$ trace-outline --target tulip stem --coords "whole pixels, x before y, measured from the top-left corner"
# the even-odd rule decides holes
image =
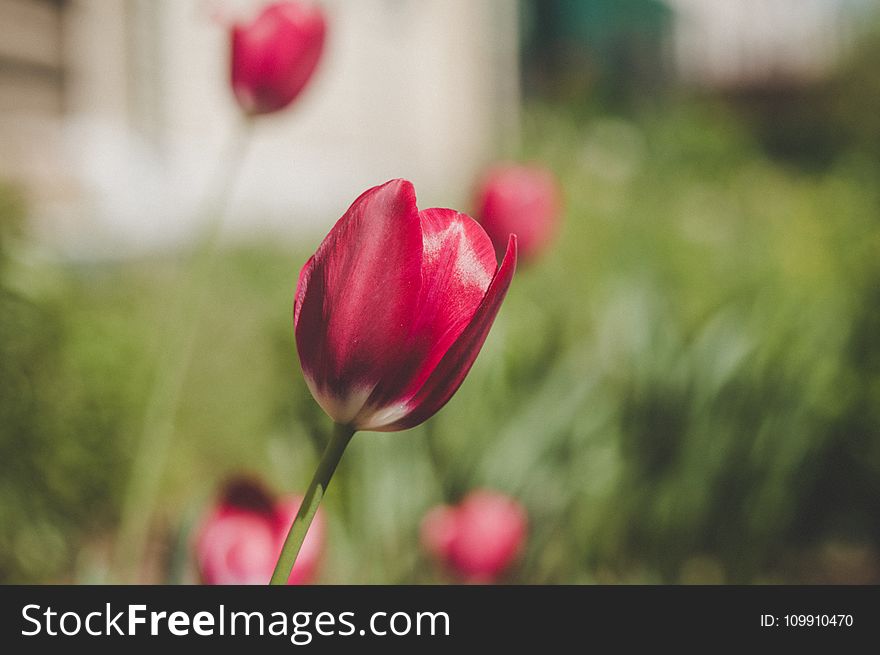
[[[273,585],[282,585],[287,583],[308,530],[339,462],[355,430],[346,425],[336,424],[332,435],[323,453],[295,518],[289,530],[270,582]]]
[[[163,335],[162,348],[157,359],[134,454],[122,505],[121,519],[114,549],[112,567],[117,582],[131,583],[143,563],[150,526],[174,434],[178,407],[193,354],[201,316],[207,303],[209,286],[217,265],[219,245],[224,215],[246,154],[253,123],[248,119],[234,127],[197,217],[204,221],[203,233],[191,257],[190,267],[177,285],[177,296],[170,302],[171,308],[165,323],[156,327]]]

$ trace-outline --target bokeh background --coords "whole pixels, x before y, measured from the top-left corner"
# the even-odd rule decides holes
[[[314,81],[292,108],[258,124],[224,214],[218,263],[198,286],[205,225],[219,218],[199,213],[238,113],[228,85],[228,39],[222,16],[250,3],[185,0],[0,0],[0,582],[193,582],[192,533],[225,479],[245,471],[280,493],[304,490],[331,425],[307,392],[297,361],[289,314],[298,270],[327,230],[362,190],[396,176],[414,181],[421,205],[471,209],[478,173],[498,159],[542,162],[560,181],[566,203],[560,236],[541,258],[521,268],[474,370],[451,403],[425,425],[404,433],[357,435],[325,499],[327,539],[320,583],[429,583],[449,580],[419,547],[419,524],[427,509],[482,487],[510,493],[529,511],[529,535],[522,555],[503,580],[530,583],[880,583],[880,3],[864,0],[326,0],[329,42]]]

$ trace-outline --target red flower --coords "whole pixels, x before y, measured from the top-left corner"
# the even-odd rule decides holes
[[[246,113],[253,115],[275,112],[289,105],[300,93],[311,77],[318,63],[325,40],[325,20],[320,8],[300,2],[286,1],[270,4],[251,24],[233,24],[231,36],[232,87],[237,100]]]
[[[490,170],[485,176],[477,192],[477,218],[491,238],[498,252],[504,248],[508,234],[515,233],[518,237],[521,257],[531,260],[549,244],[557,230],[560,217],[561,201],[559,189],[553,175],[550,171],[535,166],[501,165]]]
[[[237,480],[228,484],[218,505],[211,509],[198,530],[195,545],[196,558],[202,581],[207,584],[265,584],[269,581],[288,530],[302,500],[301,496],[286,498],[275,504],[265,490],[251,480]],[[324,542],[324,514],[319,510],[309,531],[287,584],[306,584],[314,578]]]
[[[525,510],[513,499],[501,493],[482,490],[470,493],[458,506],[439,506],[428,512],[423,520],[421,528],[421,539],[424,547],[442,563],[459,577],[470,582],[488,583],[496,580],[515,558],[525,540],[527,523]]]
[[[449,209],[417,210],[414,187],[406,180],[393,180],[364,192],[339,220],[300,273],[294,307],[296,340],[305,379],[316,400],[333,420],[356,430],[396,431],[416,426],[441,409],[462,383],[483,344],[513,277],[516,260],[516,237],[510,234],[506,253],[499,268],[491,242],[483,229],[472,218]]]

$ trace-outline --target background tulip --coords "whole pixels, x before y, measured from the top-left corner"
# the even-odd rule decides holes
[[[527,519],[525,511],[517,501],[503,494],[485,490],[471,492],[458,506],[442,506],[432,509],[423,520],[421,528],[421,538],[424,548],[460,578],[468,581],[487,583],[496,580],[511,563],[521,548],[526,536]]]
[[[207,515],[199,528],[195,544],[197,563],[202,580],[207,584],[266,584],[271,576],[289,526],[302,501],[302,496],[288,497],[276,503],[264,489],[253,481],[241,479],[228,484],[219,503]],[[308,533],[296,564],[288,580],[288,584],[306,584],[314,578],[323,546],[325,529],[323,515],[319,512]]]
[[[288,1],[269,4],[253,22],[234,24],[231,35],[231,74],[233,91],[240,106],[249,115],[265,114],[283,109],[297,97],[309,81],[319,61],[324,45],[326,28],[323,14],[318,7],[303,2]]]
[[[205,297],[219,253],[218,246],[224,215],[248,147],[253,120],[239,121],[231,131],[229,144],[198,214],[207,229],[192,261],[192,274],[176,289],[176,299],[170,299],[165,351],[168,355],[157,359],[154,383],[146,402],[151,409],[142,425],[137,451],[146,455],[135,458],[128,480],[118,538],[114,546],[114,568],[119,579],[131,579],[135,574],[132,563],[142,561],[145,552],[147,533],[143,526],[155,509],[158,486],[146,481],[159,479],[165,466],[179,395],[166,390],[177,386],[173,381],[183,377],[190,363],[189,335],[196,333],[200,316],[201,298]],[[231,84],[238,103],[248,117],[278,111],[289,105],[301,92],[311,77],[319,61],[325,38],[325,20],[319,8],[302,2],[286,1],[269,4],[252,22],[233,24],[231,30]]]
[[[561,208],[561,195],[553,173],[543,168],[532,165],[500,165],[489,170],[479,185],[476,201],[476,217],[489,235],[499,253],[506,247],[507,236],[511,233],[517,234],[520,253],[525,260],[533,259],[550,243],[558,228]]]
[[[488,234],[472,218],[449,209],[417,210],[414,187],[406,180],[393,180],[363,193],[340,219],[301,271],[294,307],[296,341],[305,378],[316,400],[334,421],[357,430],[395,431],[410,428],[429,418],[447,402],[462,383],[483,344],[509,286],[516,264],[516,237],[509,234],[506,252],[499,268]]]

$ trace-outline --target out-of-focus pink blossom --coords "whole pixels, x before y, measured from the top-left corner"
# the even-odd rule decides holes
[[[289,497],[277,502],[258,484],[249,479],[239,479],[227,484],[218,503],[208,511],[197,532],[195,543],[195,553],[201,580],[207,584],[265,584],[269,581],[281,550],[284,539],[302,500],[301,496]],[[290,577],[289,584],[306,584],[314,579],[323,547],[325,527],[323,513],[319,510],[311,526]]]
[[[548,246],[558,230],[561,213],[561,195],[554,175],[547,169],[534,165],[503,164],[491,168],[482,179],[476,194],[476,217],[494,243],[497,253],[504,248],[509,234],[517,234],[520,255],[525,260],[532,260]]]
[[[527,519],[525,510],[517,501],[501,493],[485,490],[480,490],[471,493],[455,506],[441,506],[433,508],[424,517],[421,528],[421,540],[427,551],[458,577],[469,582],[486,583],[496,581],[512,562],[524,544],[527,530]]]
[[[322,54],[325,40],[326,25],[323,13],[318,7],[309,3],[289,0],[270,4],[250,23],[234,23],[231,30],[231,81],[234,94],[240,106],[249,115],[265,114],[281,110],[294,101],[312,77]]]

